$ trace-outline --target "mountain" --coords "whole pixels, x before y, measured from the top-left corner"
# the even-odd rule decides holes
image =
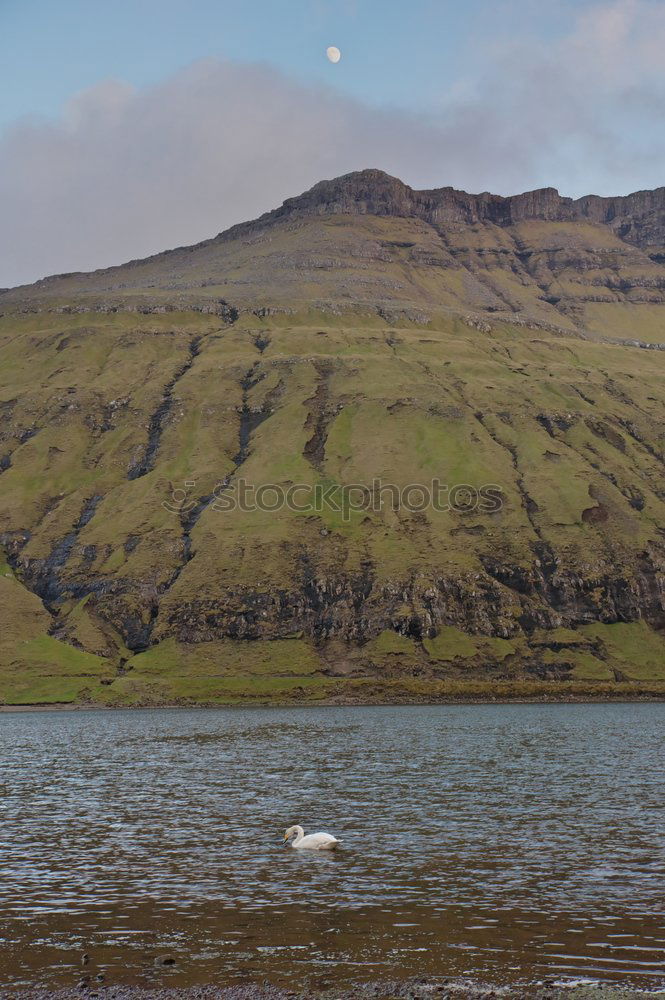
[[[663,469],[665,342],[665,188],[614,198],[564,199],[552,188],[507,198],[442,189],[419,192],[375,169],[321,183],[266,215],[198,244],[96,272],[61,275],[0,293],[0,546],[0,700],[8,703],[201,704],[253,700],[410,700],[464,696],[665,694],[665,496]]]

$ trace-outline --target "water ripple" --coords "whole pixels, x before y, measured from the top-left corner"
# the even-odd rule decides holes
[[[127,959],[149,937],[153,947],[177,940],[186,953],[174,974],[180,983],[202,977],[211,962],[220,968],[220,940],[229,975],[237,962],[273,970],[290,968],[303,934],[324,963],[326,923],[340,931],[334,961],[449,970],[457,952],[473,952],[486,973],[503,978],[549,968],[646,981],[665,973],[661,946],[665,820],[664,705],[552,705],[548,706],[441,706],[420,708],[148,711],[4,714],[0,718],[0,934],[11,943],[5,980],[19,983],[37,972],[64,983],[73,973],[63,954],[93,941],[107,968],[144,982],[150,962]],[[280,831],[293,822],[333,831],[346,845],[338,856],[304,855],[279,848]],[[242,959],[234,933],[252,927],[250,959]],[[367,939],[363,956],[349,938],[362,926]]]

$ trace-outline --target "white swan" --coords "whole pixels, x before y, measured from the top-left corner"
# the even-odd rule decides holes
[[[299,825],[295,825],[285,830],[284,837],[284,844],[294,836],[291,847],[297,849],[322,850],[328,851],[335,850],[341,842],[334,837],[326,833],[321,832],[305,836],[303,828]]]

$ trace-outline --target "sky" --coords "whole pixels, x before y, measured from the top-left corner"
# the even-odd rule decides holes
[[[29,282],[50,273],[93,269],[204,239],[237,222],[257,216],[322,179],[365,167],[380,167],[416,187],[453,186],[506,194],[552,185],[566,195],[619,194],[665,184],[665,0],[454,0],[101,0],[0,0],[0,287]],[[335,66],[326,59],[326,46],[338,45],[343,57]]]

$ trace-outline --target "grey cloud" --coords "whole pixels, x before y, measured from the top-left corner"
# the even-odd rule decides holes
[[[368,166],[377,166],[420,188],[445,185],[509,193],[545,185],[558,186],[565,194],[618,193],[662,183],[662,103],[654,98],[664,82],[650,56],[665,24],[652,16],[646,35],[635,20],[653,7],[644,0],[623,0],[595,7],[595,22],[588,11],[573,35],[549,49],[517,44],[494,53],[485,79],[477,81],[474,94],[444,101],[436,118],[371,108],[324,88],[305,88],[270,68],[215,61],[196,64],[152,88],[140,91],[111,80],[75,97],[58,123],[18,123],[0,142],[0,286],[31,281],[46,274],[99,267],[204,239],[235,223],[258,215],[321,179]],[[576,57],[598,39],[593,66]],[[638,77],[634,59],[643,56],[644,78]],[[617,63],[615,77],[603,70],[611,60]]]

